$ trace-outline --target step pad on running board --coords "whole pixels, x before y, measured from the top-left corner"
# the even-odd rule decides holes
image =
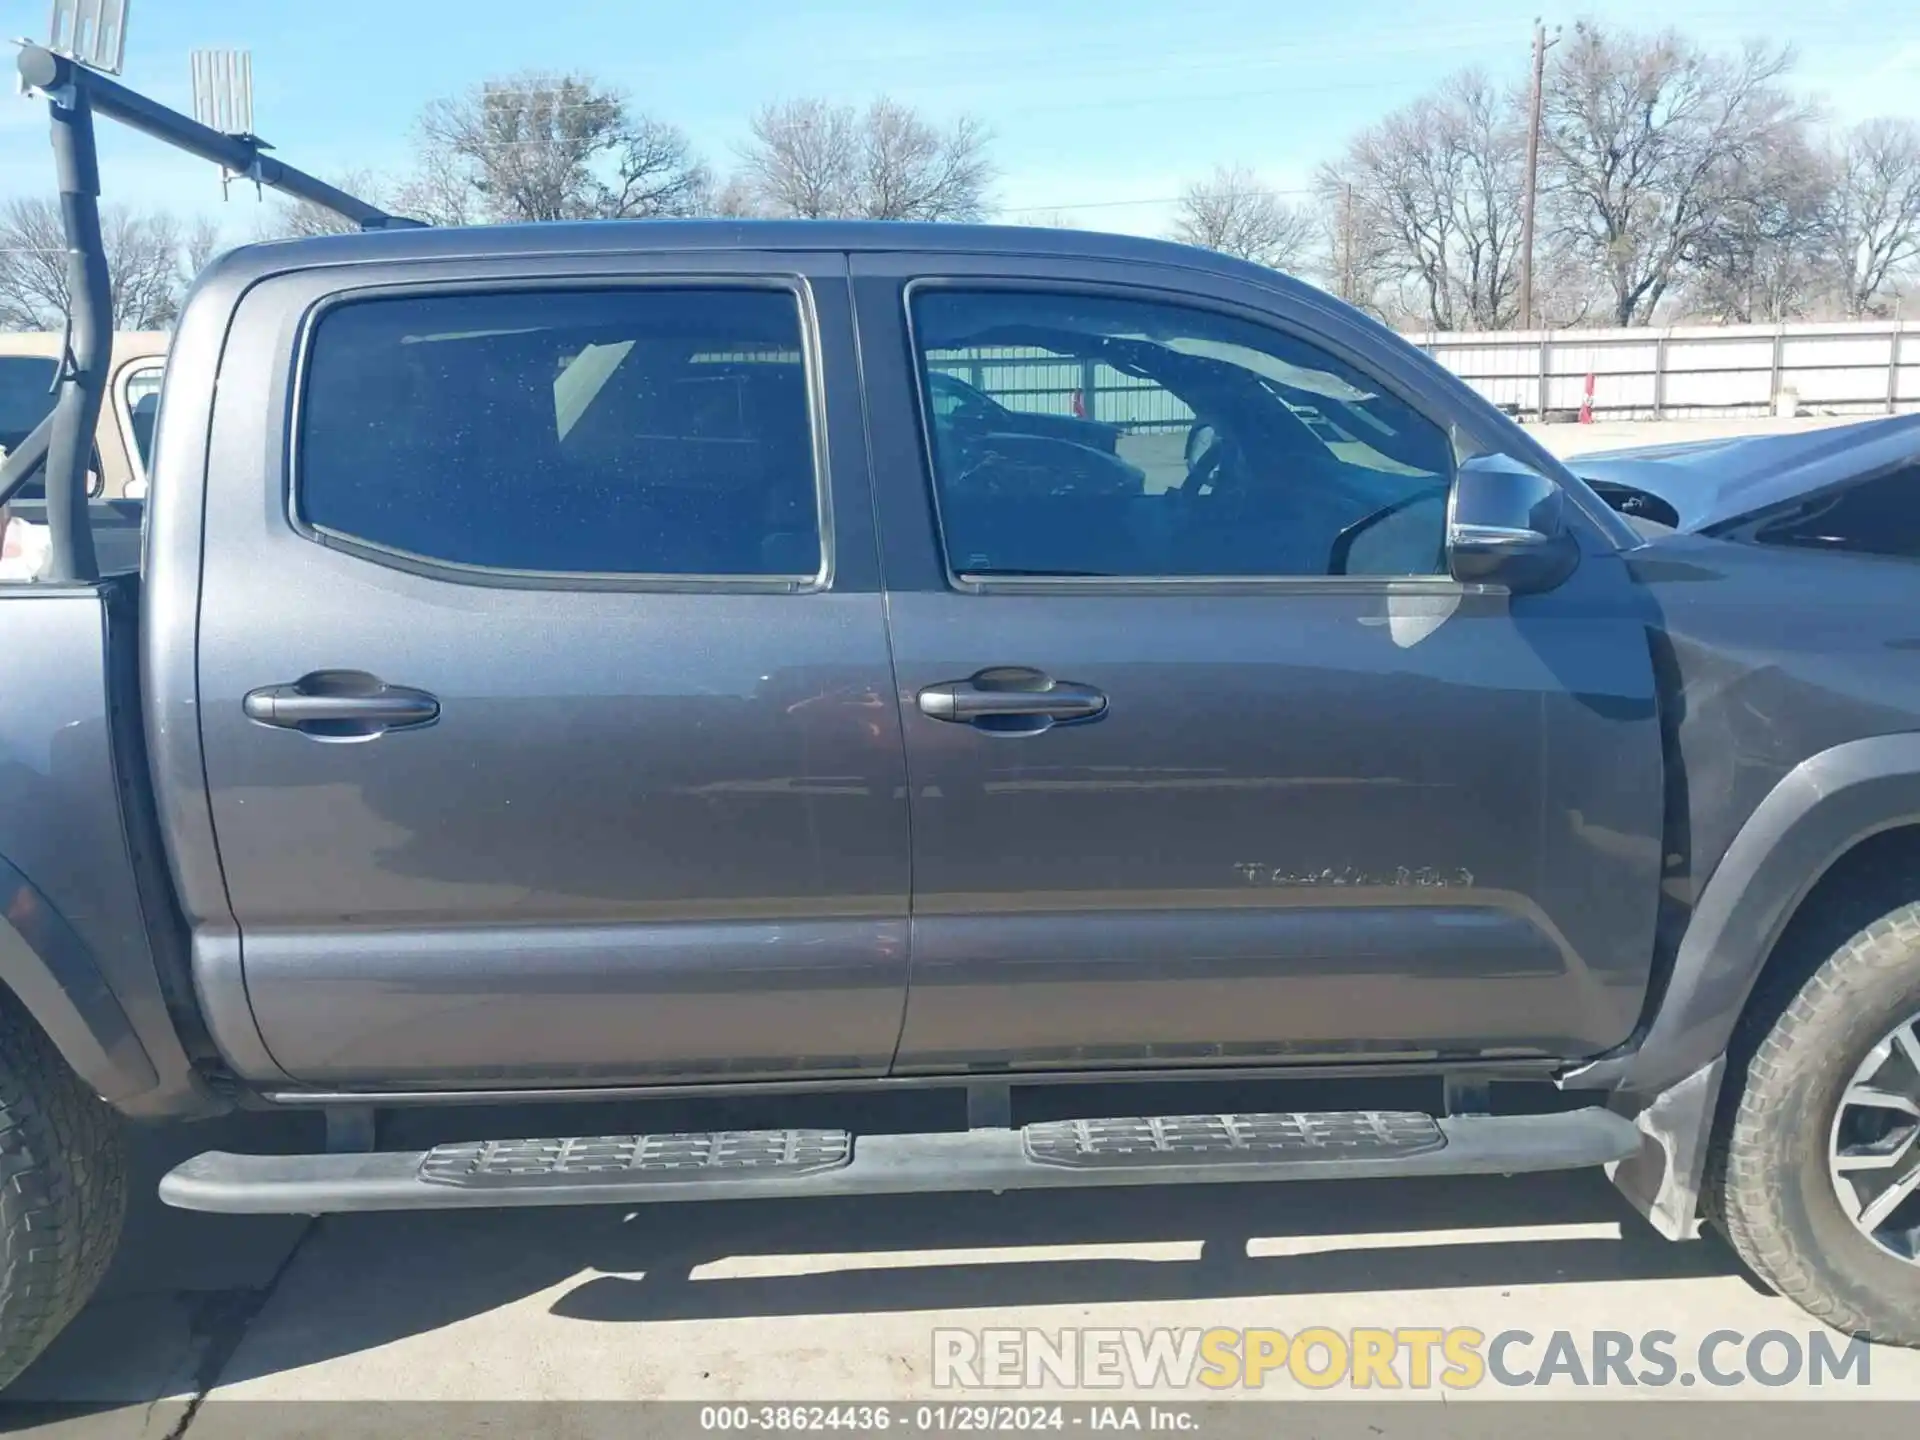
[[[1194,1163],[1233,1164],[1269,1158],[1329,1158],[1394,1155],[1444,1147],[1446,1141],[1434,1117],[1418,1112],[1357,1111],[1230,1114],[1047,1122],[1024,1127],[1026,1154],[1037,1163],[1095,1168]]]
[[[646,1178],[668,1183],[681,1179],[721,1175],[745,1177],[774,1173],[793,1176],[845,1165],[851,1153],[852,1136],[840,1130],[729,1131],[728,1132],[462,1142],[437,1146],[425,1153],[419,1169],[424,1181],[456,1185],[542,1185],[554,1180],[628,1180]]]
[[[207,1152],[177,1166],[160,1182],[161,1199],[181,1208],[227,1212],[292,1213],[931,1192],[1520,1172],[1577,1168],[1626,1159],[1640,1148],[1633,1123],[1602,1108],[1547,1115],[1434,1118],[1417,1112],[1348,1111],[1127,1118],[1048,1122],[1012,1129],[855,1137],[838,1130],[791,1130],[465,1142],[424,1151],[275,1156]]]

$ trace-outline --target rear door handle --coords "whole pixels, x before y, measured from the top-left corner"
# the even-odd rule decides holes
[[[297,730],[320,739],[343,740],[371,739],[390,730],[432,724],[440,715],[438,699],[424,691],[387,684],[376,677],[359,671],[316,671],[292,683],[259,688],[244,695],[243,709],[248,718],[263,725]]]
[[[932,719],[1027,734],[1060,723],[1097,719],[1108,707],[1107,697],[1092,686],[1055,680],[1040,671],[1019,667],[1003,667],[979,672],[966,680],[933,684],[921,690],[917,698],[921,712]]]

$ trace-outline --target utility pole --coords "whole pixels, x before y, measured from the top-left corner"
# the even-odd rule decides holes
[[[1533,295],[1535,215],[1537,195],[1538,158],[1542,120],[1545,54],[1550,44],[1542,21],[1537,17],[1534,26],[1532,71],[1521,224],[1520,287],[1520,310],[1523,329],[1533,329],[1534,311]]]
[[[1341,223],[1342,281],[1341,298],[1349,303],[1354,303],[1354,280],[1353,247],[1354,239],[1352,205],[1352,186],[1350,182],[1343,184],[1342,212]]]

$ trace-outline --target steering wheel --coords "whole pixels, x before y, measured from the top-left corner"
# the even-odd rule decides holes
[[[1201,490],[1217,480],[1229,457],[1229,443],[1225,435],[1215,428],[1208,426],[1206,441],[1187,461],[1187,476],[1173,493],[1184,503],[1190,503],[1199,497]]]
[[[1327,575],[1346,575],[1353,544],[1370,528],[1416,505],[1436,498],[1445,499],[1451,485],[1444,482],[1422,488],[1368,513],[1339,531],[1330,549]]]
[[[1183,462],[1190,468],[1219,440],[1218,426],[1197,417],[1189,429],[1183,449]]]

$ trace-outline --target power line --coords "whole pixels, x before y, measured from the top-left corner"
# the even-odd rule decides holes
[[[1138,207],[1180,203],[1185,197],[1181,195],[1132,199],[1118,199],[1076,202],[1048,203],[1003,208],[1001,214],[1043,213],[1057,211]],[[1278,197],[1308,196],[1317,193],[1313,188],[1267,189],[1265,193]]]
[[[1373,79],[1323,85],[1303,86],[1288,85],[1202,95],[1122,96],[1090,101],[1020,107],[1017,113],[1022,116],[1149,108],[1187,109],[1259,99],[1290,98],[1338,93],[1375,92],[1405,89],[1404,81]]]
[[[955,59],[975,58],[980,62],[978,75],[1010,86],[1031,83],[1010,67],[1009,62],[1028,57],[1044,62],[1044,80],[1052,83],[1064,78],[1106,79],[1133,74],[1216,73],[1256,69],[1270,62],[1305,55],[1320,63],[1344,57],[1410,53],[1427,54],[1465,51],[1492,44],[1501,32],[1490,24],[1466,33],[1457,25],[1438,25],[1424,31],[1399,31],[1389,42],[1365,41],[1331,45],[1324,42],[1285,42],[1260,46],[1254,51],[1174,53],[1128,65],[1099,64],[1061,67],[1058,53],[1040,50],[1021,52],[1003,47],[950,50],[920,58],[937,65],[947,86],[974,78],[965,69],[956,73]],[[1116,42],[1099,51],[1077,44],[1074,55],[1082,61],[1109,52],[1137,58],[1141,50],[1136,42]],[[552,95],[554,88],[484,87],[480,93],[507,98]],[[882,57],[879,63],[898,66],[900,57]],[[569,77],[565,71],[555,74],[556,83]]]
[[[1001,213],[1014,214],[1074,210],[1121,208],[1178,203],[1180,196],[1119,200],[1106,200],[1083,202],[1046,203],[1035,205],[1005,208]]]

